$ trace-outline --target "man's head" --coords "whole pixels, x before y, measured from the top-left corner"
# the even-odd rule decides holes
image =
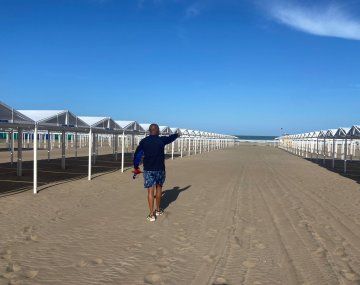
[[[149,127],[149,131],[150,135],[159,135],[160,133],[159,127],[158,125],[153,123],[153,125],[152,123]]]

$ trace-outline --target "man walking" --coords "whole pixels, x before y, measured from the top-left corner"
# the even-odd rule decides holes
[[[164,150],[166,145],[171,143],[179,137],[179,134],[175,134],[168,136],[159,136],[159,126],[156,124],[150,124],[149,131],[150,135],[140,141],[139,145],[136,150],[134,156],[134,173],[139,173],[139,165],[143,156],[144,174],[143,172],[144,180],[144,186],[148,191],[148,203],[150,212],[147,219],[152,222],[156,220],[156,216],[162,215],[163,211],[160,207],[162,192],[162,187],[165,181],[166,176],[165,167],[165,157]],[[156,209],[154,213],[154,192],[156,188]]]

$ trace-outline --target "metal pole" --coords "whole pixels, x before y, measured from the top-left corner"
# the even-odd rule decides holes
[[[118,136],[116,133],[115,138],[114,144],[115,152],[115,159],[117,162],[118,158]]]
[[[323,162],[324,166],[326,162],[326,154],[325,150],[326,146],[326,139],[324,136],[323,143]]]
[[[346,175],[347,171],[347,153],[348,149],[347,142],[347,138],[345,138],[344,158],[344,172]]]
[[[34,132],[33,150],[33,186],[33,193],[36,194],[37,194],[37,143],[38,127],[39,126],[35,125]]]
[[[18,146],[17,169],[17,176],[22,176],[22,148],[23,146],[22,133],[23,135],[22,130],[21,128],[18,128]]]
[[[188,154],[190,157],[191,153],[191,139],[189,136],[188,143]]]
[[[11,166],[13,166],[14,158],[14,131],[12,130],[10,134],[10,150]]]
[[[335,166],[335,138],[333,138],[332,153],[332,167],[334,170]]]
[[[174,142],[172,142],[172,156],[171,156],[173,161],[174,158],[174,149],[175,145],[174,147]]]
[[[65,146],[66,148],[65,143],[65,131],[62,131],[62,135],[61,139],[62,143],[61,152],[62,150],[61,164],[61,168],[64,169],[65,169]]]
[[[47,147],[48,161],[50,161],[50,149],[51,143],[50,136],[50,132],[48,129]]]
[[[74,136],[75,136],[74,142],[75,140],[75,158],[77,158],[78,154],[78,134],[76,131]]]
[[[92,131],[91,128],[89,132],[88,145],[88,180],[91,180],[92,172]]]
[[[121,171],[123,174],[124,170],[124,156],[125,146],[124,148],[125,140],[125,134],[123,131],[122,138],[122,151],[121,160],[122,158],[121,163]]]
[[[183,150],[184,140],[182,137],[180,140],[180,153],[181,159],[183,156]]]

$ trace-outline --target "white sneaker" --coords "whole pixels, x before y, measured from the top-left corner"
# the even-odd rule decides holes
[[[158,210],[160,211],[156,210],[155,213],[155,215],[158,216],[160,216],[164,214],[164,213],[163,209]]]
[[[151,222],[157,221],[156,220],[156,219],[154,215],[150,215],[150,213],[147,217],[147,220]]]

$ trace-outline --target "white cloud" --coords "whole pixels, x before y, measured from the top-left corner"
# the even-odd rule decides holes
[[[289,26],[295,29],[315,35],[333,37],[356,40],[360,40],[360,20],[354,18],[347,12],[338,6],[332,5],[325,7],[309,7],[277,3],[270,8],[271,16],[281,23]]]

